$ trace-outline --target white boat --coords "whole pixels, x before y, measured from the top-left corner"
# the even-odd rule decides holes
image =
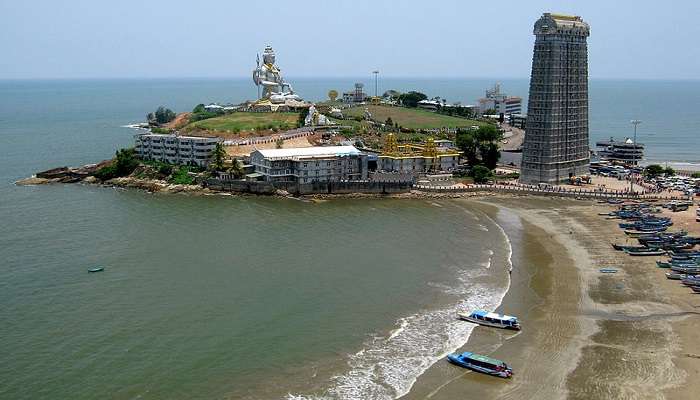
[[[505,329],[518,330],[522,329],[516,317],[489,312],[482,310],[475,310],[470,313],[458,313],[458,317],[463,320],[487,326]]]

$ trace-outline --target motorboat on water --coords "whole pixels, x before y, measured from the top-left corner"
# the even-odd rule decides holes
[[[467,321],[487,326],[505,329],[516,330],[521,330],[521,326],[516,317],[494,313],[482,310],[475,310],[470,313],[458,313],[458,318]]]
[[[449,362],[459,366],[490,375],[505,378],[511,378],[513,374],[512,368],[508,366],[505,362],[485,356],[469,352],[464,352],[462,353],[457,353],[449,354],[447,358]]]
[[[88,269],[88,273],[93,273],[100,272],[104,271],[104,267],[96,266],[98,267],[95,267]]]

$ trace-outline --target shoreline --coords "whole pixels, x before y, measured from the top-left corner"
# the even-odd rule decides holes
[[[496,357],[514,366],[515,374],[511,380],[503,380],[455,368],[447,363],[437,363],[418,379],[411,392],[401,399],[453,399],[467,391],[476,397],[512,399],[529,398],[617,399],[640,398],[666,398],[691,399],[700,387],[700,334],[697,330],[699,299],[664,277],[651,260],[640,260],[613,250],[609,243],[624,241],[625,237],[612,221],[596,216],[599,210],[607,211],[610,207],[567,200],[497,196],[488,202],[476,200],[477,207],[493,207],[499,209],[495,213],[511,213],[522,221],[525,236],[514,239],[512,285],[497,311],[518,316],[525,327],[519,334],[512,334],[485,327],[477,327],[461,351],[471,350]],[[598,268],[612,266],[620,270],[615,274],[600,274]]]

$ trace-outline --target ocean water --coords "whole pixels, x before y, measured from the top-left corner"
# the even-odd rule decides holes
[[[237,102],[256,95],[248,80],[86,80],[0,82],[0,304],[0,398],[228,399],[293,398],[320,399],[394,399],[407,392],[417,377],[446,353],[465,343],[473,328],[453,320],[456,310],[475,307],[496,308],[508,288],[511,246],[507,236],[520,234],[520,225],[497,213],[490,216],[459,202],[448,201],[342,200],[316,204],[292,200],[250,197],[153,195],[142,192],[78,185],[19,187],[12,182],[49,167],[86,164],[110,157],[116,148],[131,145],[134,131],[122,126],[143,120],[144,114],[162,104],[182,112],[203,101]],[[591,82],[591,127],[605,137],[623,130],[629,118],[645,119],[645,128],[653,126],[653,120],[635,114],[658,115],[665,134],[640,132],[640,141],[668,135],[685,146],[659,140],[652,153],[664,158],[697,162],[697,135],[691,134],[692,112],[685,108],[697,103],[697,83],[631,82]],[[416,89],[466,103],[479,96],[491,81],[415,81],[382,79],[380,88]],[[358,79],[295,82],[297,91],[312,99],[323,98],[329,88],[345,89]],[[527,81],[502,81],[504,92],[526,94]],[[105,265],[105,273],[87,274],[88,267]],[[604,98],[607,105],[596,105],[595,98]]]

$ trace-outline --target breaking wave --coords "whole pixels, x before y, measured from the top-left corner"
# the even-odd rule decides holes
[[[331,378],[331,384],[324,394],[318,395],[289,394],[286,400],[365,400],[369,399],[382,400],[391,400],[396,399],[408,393],[415,382],[427,369],[450,353],[466,344],[475,326],[456,319],[456,312],[477,308],[495,310],[501,303],[510,286],[510,279],[505,287],[496,287],[484,284],[474,283],[474,278],[488,273],[494,253],[489,250],[488,261],[461,269],[456,280],[457,284],[450,287],[443,285],[431,285],[447,293],[460,296],[462,300],[436,310],[427,310],[397,320],[394,329],[385,336],[376,336],[366,342],[362,349],[349,357],[347,362],[349,370]],[[507,250],[508,270],[512,269],[512,251],[511,244],[504,230],[496,222],[489,218],[503,233]]]

